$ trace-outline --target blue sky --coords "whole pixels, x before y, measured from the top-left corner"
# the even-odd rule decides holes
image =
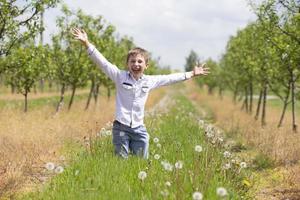
[[[248,5],[246,0],[186,0],[182,1],[176,0],[87,0],[65,0],[64,2],[73,10],[81,9],[86,13],[94,16],[101,15],[110,23],[115,26],[120,36],[128,35],[133,38],[136,45],[146,49],[151,52],[154,58],[160,57],[160,64],[163,66],[169,66],[173,69],[183,70],[186,58],[192,49],[197,52],[201,60],[206,59],[209,57],[218,60],[224,52],[226,44],[230,36],[236,34],[237,30],[244,28],[250,22],[255,20],[256,18]],[[60,15],[59,8],[48,10],[45,15],[46,27],[45,39],[48,43],[51,34],[56,32],[55,23],[56,16]]]

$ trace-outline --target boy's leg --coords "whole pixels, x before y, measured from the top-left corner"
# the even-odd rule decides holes
[[[115,154],[124,158],[128,158],[129,150],[129,138],[127,133],[126,132],[125,128],[119,122],[115,121],[114,120],[112,132],[113,134],[113,141]]]
[[[140,126],[138,127],[133,129],[131,135],[130,133],[131,139],[129,145],[130,149],[131,149],[133,154],[140,156],[146,159],[148,158],[149,142],[149,134],[148,134],[146,129],[145,126]]]

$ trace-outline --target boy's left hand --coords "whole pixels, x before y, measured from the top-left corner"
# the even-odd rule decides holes
[[[206,63],[200,64],[199,62],[199,64],[195,66],[193,70],[193,74],[194,76],[203,75],[207,75],[211,72],[209,72],[209,68],[207,66],[206,68]]]

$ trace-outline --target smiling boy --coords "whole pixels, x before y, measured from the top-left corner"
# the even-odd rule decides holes
[[[135,48],[129,51],[127,57],[127,67],[128,71],[121,70],[116,66],[110,63],[88,40],[87,34],[82,30],[75,28],[72,31],[73,36],[83,44],[86,48],[89,56],[116,85],[116,109],[115,120],[113,124],[113,141],[115,153],[120,156],[126,158],[128,157],[129,153],[140,156],[144,158],[148,158],[149,136],[144,125],[144,107],[150,91],[151,90],[158,87],[186,80],[199,75],[206,75],[209,73],[208,68],[204,67],[204,65],[199,66],[195,66],[194,70],[190,72],[180,73],[176,73],[168,75],[145,75],[144,72],[148,67],[148,63],[149,57],[147,51],[141,48]]]

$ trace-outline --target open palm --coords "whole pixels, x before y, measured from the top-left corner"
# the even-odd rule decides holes
[[[206,63],[202,64],[199,64],[194,67],[193,71],[195,76],[200,75],[207,75],[211,72],[209,72],[209,68],[207,66],[206,68]]]
[[[75,39],[76,39],[82,42],[83,43],[87,43],[88,41],[88,37],[86,33],[83,29],[75,28],[73,28],[71,32]]]

